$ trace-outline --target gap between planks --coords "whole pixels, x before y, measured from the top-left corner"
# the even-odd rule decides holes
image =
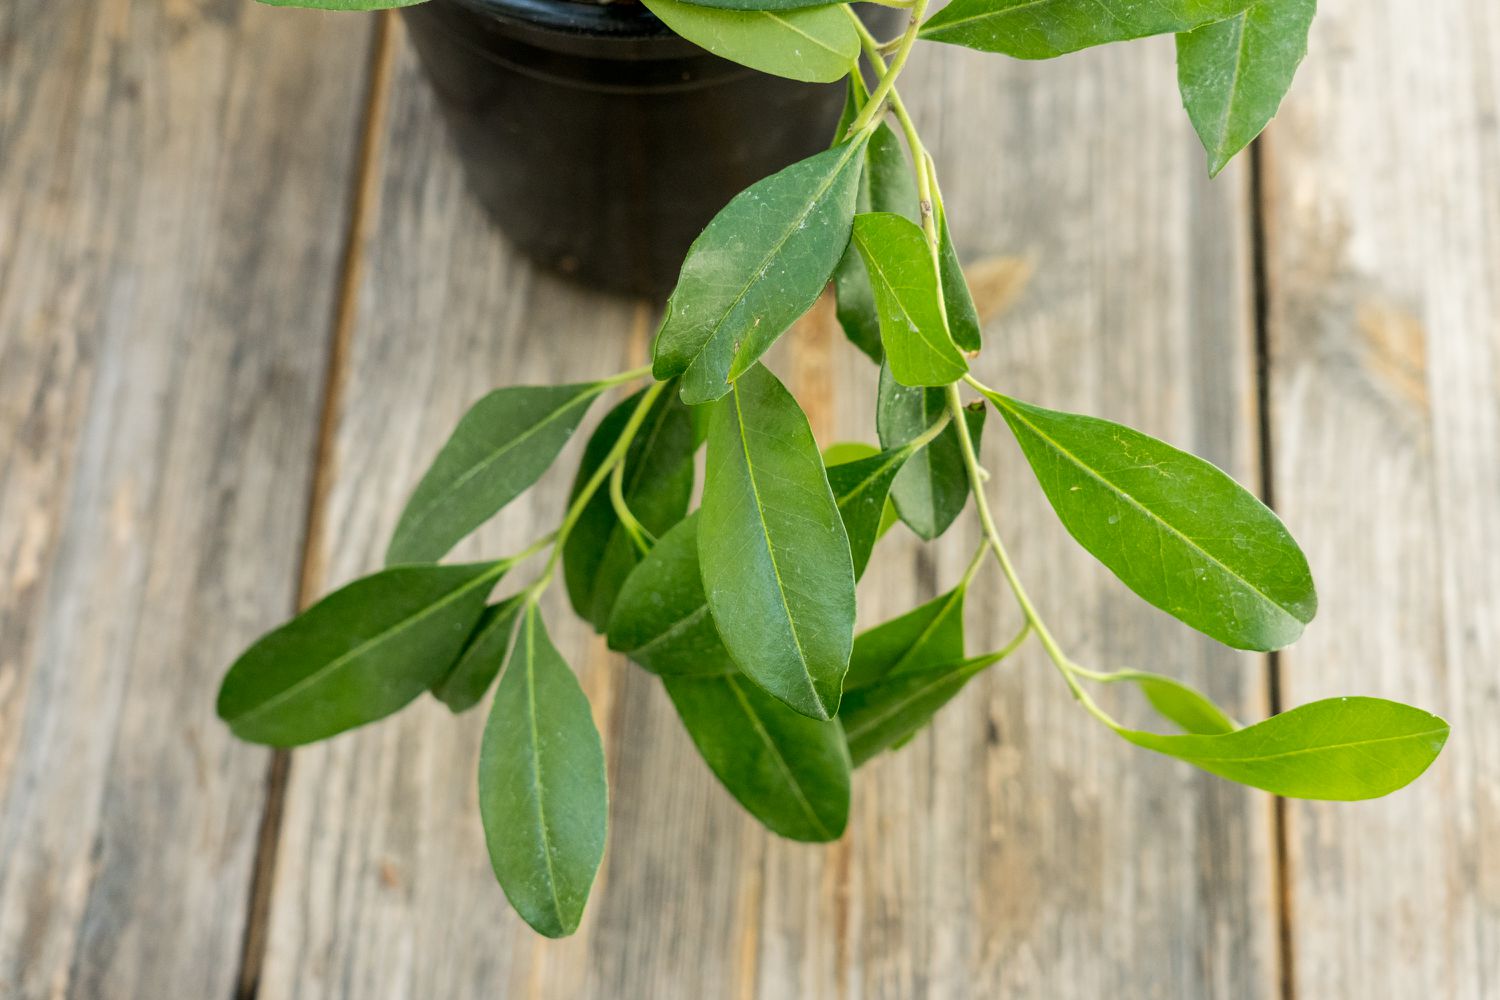
[[[1271,296],[1267,226],[1269,197],[1265,174],[1267,160],[1262,138],[1255,139],[1249,150],[1252,287],[1252,317],[1254,340],[1260,490],[1263,501],[1274,510],[1276,500],[1274,469],[1269,322]],[[1272,805],[1273,897],[1280,1000],[1296,1000],[1295,943],[1287,800],[1275,796]],[[1267,653],[1267,700],[1272,716],[1283,711],[1282,661],[1278,652]]]
[[[305,609],[324,586],[323,543],[326,502],[333,479],[335,433],[342,405],[349,345],[357,310],[357,298],[364,265],[364,252],[374,218],[379,185],[378,166],[380,146],[389,104],[395,47],[394,12],[379,12],[368,61],[366,98],[362,110],[364,121],[359,147],[351,172],[350,196],[337,293],[330,322],[331,334],[325,369],[323,396],[299,569],[297,610]],[[267,927],[291,757],[289,749],[273,750],[267,773],[265,798],[253,866],[239,966],[232,1000],[255,1000],[266,953]]]

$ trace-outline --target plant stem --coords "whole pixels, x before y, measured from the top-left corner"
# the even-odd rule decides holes
[[[534,601],[550,582],[560,561],[565,543],[589,501],[622,461],[653,404],[669,382],[655,382],[642,396],[614,445],[573,501],[556,533],[552,553],[540,576],[528,589],[528,600]]]
[[[890,95],[917,39],[917,35],[928,4],[928,0],[914,0],[911,6],[910,20],[888,66],[883,63],[874,63],[881,76],[865,107],[851,124],[849,132],[858,133],[870,127]],[[863,29],[862,23],[846,3],[843,7],[851,18]],[[862,38],[867,37],[874,41],[866,29],[862,31]]]
[[[652,365],[643,366],[610,376],[595,383],[601,390],[610,388],[631,381],[652,375]]]
[[[903,450],[914,453],[925,447],[938,437],[947,427],[951,419],[949,415],[945,412],[940,419],[936,421],[924,432],[902,446]]]
[[[531,556],[546,548],[555,541],[558,534],[554,531],[539,539],[519,552],[500,560],[509,569],[523,562]]]
[[[1110,728],[1118,730],[1120,725],[1098,706],[1074,676],[1074,667],[1053,636],[1031,600],[1001,539],[982,486],[983,478],[971,436],[962,415],[963,406],[957,383],[946,386],[949,409],[959,430],[960,444],[979,516],[989,547],[993,552],[1031,629],[1035,630],[1039,640],[1076,699],[1091,715]]]
[[[886,96],[890,107],[904,134],[912,160],[912,165],[918,191],[921,224],[935,270],[941,271],[940,240],[935,211],[938,195],[934,160],[923,144],[914,122],[894,85],[899,68],[894,62],[888,69],[882,54],[883,47],[846,4],[845,9],[853,21],[866,55],[881,77],[881,85],[891,80]],[[860,115],[879,113],[871,110],[876,100],[873,94]],[[946,301],[940,296],[939,305],[946,323],[947,315]],[[896,41],[902,44],[914,35],[914,28],[909,28],[908,34]],[[920,15],[914,9],[914,17]]]
[[[609,486],[609,497],[618,519],[641,555],[646,555],[655,539],[633,514],[629,507],[623,492],[623,481],[626,462],[622,460],[616,464],[610,475]]]

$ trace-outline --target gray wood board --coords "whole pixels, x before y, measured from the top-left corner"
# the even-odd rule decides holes
[[[234,988],[269,755],[234,741],[212,714],[219,676],[238,648],[293,607],[347,208],[346,195],[361,107],[370,26],[316,14],[288,15],[251,5],[7,0],[0,8],[0,626],[0,995],[11,998],[228,997]]]
[[[428,698],[391,721],[294,754],[269,927],[262,997],[541,996],[931,997],[1077,995],[1272,996],[1277,986],[1269,801],[1123,745],[1077,710],[1036,649],[977,683],[914,745],[860,773],[850,835],[831,848],[781,843],[744,816],[697,760],[656,682],[608,653],[551,595],[545,610],[560,648],[579,671],[605,738],[612,780],[611,847],[582,930],[565,942],[539,940],[506,907],[485,858],[473,784],[482,709],[456,720]],[[1257,465],[1245,175],[1235,170],[1210,186],[1175,98],[1170,41],[1160,40],[1033,66],[956,50],[920,54],[904,87],[938,155],[961,249],[968,255],[1029,254],[1038,276],[1014,312],[992,323],[980,375],[1026,398],[1125,420],[1211,457],[1253,484]],[[494,385],[600,375],[641,361],[654,317],[646,308],[581,292],[515,258],[469,196],[431,95],[403,43],[380,158],[380,196],[348,359],[320,553],[325,590],[375,567],[405,495],[465,407]],[[1154,667],[1197,679],[1247,717],[1265,712],[1263,661],[1222,651],[1142,605],[1066,538],[995,420],[985,453],[1015,553],[1062,638],[1086,662]],[[824,305],[773,359],[807,404],[824,439],[872,435],[873,373],[831,329]],[[958,578],[978,538],[968,523],[926,552],[906,536],[884,542],[860,598],[866,624],[899,613]],[[539,488],[504,513],[463,554],[512,552],[559,519],[576,445]],[[992,574],[970,613],[973,649],[1001,644],[1019,621]],[[959,121],[961,102],[984,128]]]
[[[1500,703],[1500,305],[1500,12],[1480,0],[1439,5],[1323,6],[1301,76],[1265,146],[1273,455],[1277,503],[1305,545],[1322,594],[1319,619],[1282,661],[1288,705],[1335,695],[1371,694],[1416,704],[1447,717],[1454,730],[1442,757],[1416,785],[1385,800],[1354,805],[1290,804],[1290,874],[1295,996],[1493,997],[1500,988]]]

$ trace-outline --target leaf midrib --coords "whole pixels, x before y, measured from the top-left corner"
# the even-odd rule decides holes
[[[962,671],[943,672],[940,676],[912,691],[907,698],[899,700],[887,711],[876,715],[858,725],[846,729],[847,738],[852,742],[887,721],[907,708],[913,703],[945,683],[952,681],[955,677],[960,675]]]
[[[1228,20],[1237,21],[1236,58],[1219,127],[1217,142],[1214,153],[1216,161],[1223,158],[1225,148],[1230,145],[1229,136],[1230,123],[1237,103],[1237,93],[1248,44],[1248,20],[1251,8],[1246,9]]]
[[[675,620],[666,628],[641,645],[624,653],[629,657],[634,658],[645,653],[669,639],[681,634],[698,623],[704,614],[710,612],[706,601],[697,606],[690,612]]]
[[[908,445],[900,448],[894,449],[887,453],[890,457],[879,465],[877,469],[868,476],[859,481],[854,488],[842,498],[837,500],[837,506],[841,513],[847,504],[857,499],[875,482],[885,475],[894,466],[901,466],[910,455],[911,450]]]
[[[747,436],[740,391],[737,386],[731,393],[735,406],[736,432],[740,442],[745,463],[747,481],[750,487],[758,524],[775,580],[777,596],[783,610],[802,670],[802,675],[815,704],[822,708],[826,716],[827,711],[813,681],[806,653],[802,645],[796,622],[786,598],[785,587],[768,526],[764,516],[764,506],[761,499]]]
[[[1263,763],[1308,755],[1389,743],[1423,739],[1449,732],[1445,726],[1430,730],[1393,736],[1308,747],[1284,752],[1246,757],[1208,757],[1184,753],[1184,757],[1194,762],[1228,764],[1238,763],[1249,764]],[[1190,739],[1212,739],[1207,736],[1165,736],[1149,733],[1139,734],[1165,740]]]
[[[1057,0],[1029,0],[1027,2],[996,10],[981,11],[967,16],[940,22],[933,29],[934,33],[978,21],[1005,17],[1034,7],[1057,2]]]
[[[738,703],[751,723],[755,731],[770,752],[799,805],[821,836],[832,839],[833,835],[815,811],[800,784],[796,779],[788,763],[742,691],[735,677],[729,675],[724,680],[734,694]]]
[[[542,852],[545,862],[547,884],[559,929],[567,929],[557,889],[552,840],[547,823],[542,791],[543,785],[535,690],[535,657],[536,609],[534,604],[528,608],[526,626],[526,677],[530,742],[528,747],[533,785],[532,789],[539,832],[542,840]]]
[[[1208,561],[1282,613],[1300,625],[1306,624],[1278,601],[1202,547],[1195,541],[1139,501],[1131,494],[1095,470],[1026,418],[1007,397],[996,394],[990,398],[1028,428],[1034,434],[1082,471],[1127,501],[1129,505],[1166,530]]]
[[[860,235],[856,237],[869,268],[876,272],[883,286],[889,290],[890,298],[899,310],[902,317],[908,320],[909,325],[917,334],[919,340],[937,360],[952,363],[952,358],[946,357],[941,343],[935,343],[928,334],[925,325],[916,322],[911,311],[891,280],[884,265],[869,246],[869,241]],[[948,332],[949,340],[947,345],[952,347],[954,355],[958,357],[959,372],[967,371],[967,365],[963,363],[961,353],[951,339],[951,332]],[[890,354],[889,346],[885,351]]]
[[[751,288],[760,280],[764,271],[770,263],[784,248],[786,243],[816,208],[845,168],[856,150],[862,149],[867,139],[849,142],[846,150],[802,210],[762,257],[758,265],[749,272],[750,276],[733,298],[722,310],[707,336],[703,340],[689,368],[696,367],[703,357],[706,346],[717,338],[733,313],[737,311]],[[737,348],[731,357],[730,370],[734,379],[745,372],[733,372],[739,363]]]
[[[766,10],[760,12],[765,14],[772,20],[777,22],[786,29],[806,39],[815,45],[823,49],[831,55],[843,58],[845,54],[793,23],[788,19],[777,12]]]
[[[228,720],[232,726],[241,724],[272,708],[281,706],[290,698],[322,679],[391,637],[450,604],[477,586],[491,584],[505,569],[497,567],[460,586],[443,597],[368,639],[330,661],[322,667],[245,712]]]
[[[595,382],[571,398],[563,405],[549,412],[545,416],[478,462],[474,463],[418,512],[414,513],[401,532],[403,539],[417,532],[426,522],[434,512],[470,481],[514,448],[526,441],[554,422],[568,410],[602,391],[602,386]]]

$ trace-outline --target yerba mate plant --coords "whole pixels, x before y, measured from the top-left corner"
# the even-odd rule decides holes
[[[563,936],[577,928],[605,846],[608,797],[603,749],[584,693],[550,641],[537,602],[560,571],[573,607],[619,651],[660,679],[709,767],[752,815],[785,838],[830,842],[846,828],[853,768],[912,739],[967,682],[1034,639],[1080,706],[1125,741],[1277,795],[1346,801],[1386,795],[1414,780],[1437,756],[1449,732],[1443,720],[1400,703],[1356,697],[1320,700],[1247,727],[1177,680],[1134,670],[1098,672],[1074,662],[1027,593],[989,504],[977,445],[991,410],[1015,439],[1058,517],[1077,541],[1147,602],[1230,647],[1267,652],[1293,643],[1316,612],[1315,589],[1303,553],[1270,509],[1212,465],[1125,426],[1020,400],[970,374],[981,329],[952,241],[937,168],[897,87],[914,46],[923,39],[1034,60],[1146,35],[1175,32],[1182,97],[1216,174],[1272,117],[1305,50],[1314,0],[957,0],[931,14],[926,0],[887,0],[911,14],[904,34],[877,40],[847,4],[822,0],[643,0],[674,31],[724,58],[797,80],[848,83],[846,109],[830,148],[755,184],[726,205],[689,250],[657,336],[652,366],[574,385],[499,388],[472,406],[415,489],[390,540],[386,569],[347,585],[255,643],[227,672],[217,710],[241,739],[277,746],[305,744],[384,717],[429,691],[456,713],[476,706],[499,676],[478,764],[479,805],[495,874],[517,912],[542,935]],[[799,403],[759,360],[832,281],[842,328],[880,370],[875,428],[882,446],[838,445],[821,454]],[[879,538],[897,519],[927,541],[946,531],[971,502],[984,542],[946,594],[856,636],[856,585]],[[645,380],[592,430],[560,525],[526,550],[491,562],[446,566],[438,560],[540,478],[602,395]],[[1026,623],[1002,649],[972,653],[962,633],[965,596],[993,560]],[[1176,733],[1125,728],[1093,700],[1091,685],[1133,684]],[[492,604],[491,593],[545,551],[541,570]],[[701,506],[690,512],[697,449],[707,446]],[[387,0],[306,0],[312,7],[363,8],[398,5]]]

